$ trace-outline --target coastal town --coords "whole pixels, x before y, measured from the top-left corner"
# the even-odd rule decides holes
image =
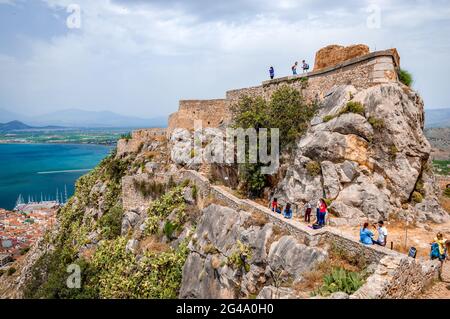
[[[44,235],[45,231],[54,225],[56,218],[56,213],[61,204],[56,201],[43,201],[41,202],[34,202],[23,204],[16,206],[14,210],[8,211],[0,208],[0,269],[8,268],[9,264],[26,253],[35,242]]]

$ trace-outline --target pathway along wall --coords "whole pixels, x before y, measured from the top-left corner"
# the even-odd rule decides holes
[[[314,230],[294,220],[288,220],[266,208],[250,200],[238,198],[218,186],[211,185],[207,178],[195,171],[183,170],[174,178],[179,182],[189,180],[197,186],[199,197],[204,199],[210,197],[235,210],[243,210],[249,212],[256,212],[264,214],[272,222],[297,238],[301,242],[309,246],[316,246],[331,242],[337,247],[358,258],[362,256],[370,263],[376,263],[377,267],[374,274],[367,278],[366,283],[350,297],[355,299],[414,298],[434,281],[438,278],[439,261],[420,261],[384,247],[364,245],[335,229],[328,227],[324,229]]]

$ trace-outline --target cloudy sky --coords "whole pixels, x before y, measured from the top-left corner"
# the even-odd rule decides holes
[[[179,99],[202,98],[221,98],[228,89],[257,85],[268,77],[268,65],[274,65],[277,77],[289,74],[292,62],[306,58],[312,65],[315,52],[325,45],[366,43],[373,51],[395,47],[400,51],[402,67],[411,71],[415,78],[414,86],[422,95],[428,108],[450,107],[449,79],[450,69],[450,0],[384,0],[376,1],[348,0],[342,1],[320,0],[147,0],[0,0],[0,109],[34,115],[69,108],[92,110],[106,110],[148,118],[167,114],[176,110]],[[77,8],[82,9],[78,20]]]

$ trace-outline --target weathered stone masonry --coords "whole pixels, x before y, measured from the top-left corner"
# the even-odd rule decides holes
[[[231,106],[238,101],[240,97],[246,95],[254,97],[261,96],[267,99],[282,85],[287,85],[301,91],[304,97],[309,101],[324,98],[333,86],[351,84],[358,89],[364,89],[378,84],[398,81],[397,72],[400,66],[400,58],[395,48],[371,53],[344,61],[335,65],[307,73],[294,76],[289,76],[262,82],[263,85],[227,91],[225,99],[203,100],[184,100],[180,101],[179,111],[172,114],[169,118],[169,123],[167,132],[168,136],[177,128],[192,130],[194,126],[194,120],[201,120],[203,127],[218,127],[229,122],[231,118]]]
[[[411,258],[401,253],[378,246],[366,246],[335,229],[329,228],[314,230],[294,220],[287,220],[281,216],[273,213],[267,208],[247,199],[239,199],[218,186],[211,185],[207,178],[195,171],[185,170],[175,178],[180,182],[187,179],[195,183],[198,188],[198,193],[201,198],[213,197],[219,202],[237,211],[242,210],[249,212],[265,214],[271,222],[287,231],[305,245],[314,246],[330,243],[354,256],[363,256],[368,262],[378,264],[375,273],[369,277],[364,285],[350,297],[355,299],[364,298],[415,298],[438,277],[439,261],[422,261]]]

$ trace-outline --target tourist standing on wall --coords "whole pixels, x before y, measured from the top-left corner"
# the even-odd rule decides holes
[[[308,65],[304,59],[302,62],[302,68],[304,73],[309,71],[309,63]]]
[[[310,221],[310,219],[312,208],[311,204],[308,202],[306,205],[305,216],[304,218],[305,222],[309,223]]]
[[[273,66],[270,66],[269,70],[270,78],[273,79],[274,77],[274,70]]]
[[[297,69],[298,63],[297,60],[291,68],[293,73],[293,75],[297,75]]]
[[[324,200],[325,199],[320,199],[319,212],[319,225],[324,226],[325,226],[325,219],[327,211],[327,206]]]

